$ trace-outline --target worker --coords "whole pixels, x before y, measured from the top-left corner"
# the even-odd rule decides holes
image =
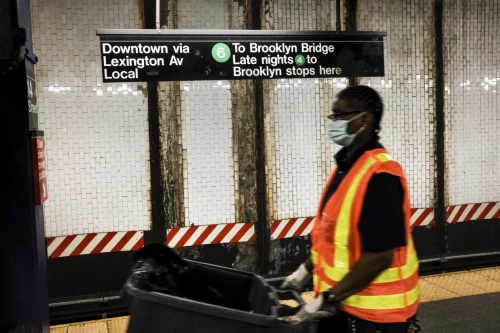
[[[367,86],[353,86],[340,91],[327,120],[327,134],[333,142],[343,147],[335,156],[336,164],[321,198],[311,234],[311,257],[292,274],[285,279],[282,288],[302,291],[306,283],[313,277],[315,298],[299,312],[297,321],[319,320],[319,332],[395,333],[414,332],[417,327],[415,317],[419,304],[420,295],[417,257],[410,230],[410,201],[407,183],[402,168],[389,154],[379,141],[380,124],[383,112],[382,100],[375,90]]]

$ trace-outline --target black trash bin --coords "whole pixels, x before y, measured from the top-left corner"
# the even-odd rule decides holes
[[[277,291],[272,287],[261,277],[254,274],[193,261],[188,261],[191,271],[200,282],[213,286],[221,293],[230,297],[224,305],[218,305],[156,292],[142,290],[128,281],[124,289],[129,298],[129,305],[130,319],[127,333],[298,333],[314,333],[317,329],[317,323],[307,323],[299,325],[291,325],[279,318],[293,315],[302,307],[303,301],[297,293]],[[281,304],[280,300],[293,299],[300,303],[294,308]]]

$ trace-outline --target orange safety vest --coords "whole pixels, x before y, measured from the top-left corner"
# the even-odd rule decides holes
[[[420,292],[418,270],[418,261],[411,234],[410,221],[411,215],[408,188],[401,166],[390,157],[386,149],[375,149],[366,152],[358,159],[342,181],[321,212],[321,205],[325,198],[326,192],[336,173],[336,167],[328,180],[328,184],[323,194],[311,234],[312,244],[311,258],[314,265],[314,286],[317,294],[330,288],[344,278],[362,254],[362,246],[358,228],[359,220],[368,183],[374,174],[385,173],[391,174],[399,177],[404,191],[404,200],[403,204],[407,241],[407,245],[394,250],[394,258],[390,267],[384,271],[365,289],[349,297],[342,302],[342,311],[365,320],[382,323],[405,322],[416,313],[420,300]]]

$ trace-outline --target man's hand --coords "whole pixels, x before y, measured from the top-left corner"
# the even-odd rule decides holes
[[[302,264],[296,271],[287,277],[286,276],[285,280],[281,286],[281,289],[292,289],[301,292],[304,290],[305,285],[311,277],[311,274],[308,269],[307,269],[305,264]]]
[[[325,302],[323,294],[321,294],[316,298],[312,302],[307,304],[300,310],[296,316],[298,318],[291,321],[291,324],[298,325],[305,322],[316,321],[333,316],[337,313],[337,308],[335,304],[330,304]]]

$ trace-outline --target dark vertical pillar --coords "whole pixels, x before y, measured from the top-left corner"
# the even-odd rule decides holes
[[[257,220],[255,224],[256,243],[258,259],[258,267],[259,273],[264,275],[268,273],[270,249],[270,237],[269,224],[266,217],[266,186],[265,163],[265,149],[264,126],[264,100],[263,83],[261,79],[254,80],[255,114],[256,131],[255,140],[256,157],[257,187],[256,195],[257,197]],[[261,28],[261,18],[262,0],[252,0],[252,28],[257,30]]]
[[[435,211],[436,228],[438,233],[438,237],[443,254],[446,254],[447,244],[446,221],[445,198],[445,162],[444,139],[445,132],[444,113],[444,80],[443,57],[443,0],[435,0],[434,5],[435,48],[436,87],[435,87],[436,137],[436,141],[435,152],[437,160],[437,180],[436,191],[437,205]]]
[[[345,30],[348,31],[356,31],[357,29],[357,0],[345,0],[344,3],[344,22]],[[348,80],[348,86],[353,86],[357,84],[357,79],[354,77],[349,77]]]
[[[336,0],[336,29],[337,31],[341,31],[342,30],[341,25],[341,7],[340,0]]]
[[[151,190],[150,194],[151,198],[151,230],[145,232],[145,245],[153,243],[159,243],[164,244],[166,240],[166,228],[163,217],[164,213],[163,204],[163,195],[160,154],[160,132],[158,102],[158,82],[148,82],[147,85],[149,137]],[[144,0],[143,12],[144,26],[145,29],[156,29],[156,0]],[[167,19],[164,16],[163,20]]]
[[[0,140],[3,144],[2,166],[3,174],[0,192],[0,332],[49,332],[46,272],[46,253],[44,233],[43,206],[35,206],[30,128],[37,129],[36,121],[30,122],[28,107],[27,72],[33,73],[36,59],[32,51],[30,14],[29,1],[17,1],[2,0],[0,4],[0,83],[0,99],[2,114]],[[17,54],[10,60],[3,47],[9,48]],[[23,38],[21,34],[14,38],[8,36],[24,30]]]

